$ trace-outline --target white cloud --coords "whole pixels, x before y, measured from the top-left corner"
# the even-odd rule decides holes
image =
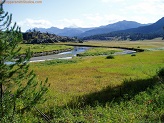
[[[129,7],[128,8],[128,9],[137,13],[146,14],[157,14],[162,13],[163,15],[164,10],[164,6],[159,4],[159,3],[154,0],[155,1],[151,1],[147,2],[147,1],[140,2],[136,4]]]
[[[156,21],[162,17],[163,17],[164,9],[164,7],[163,0],[154,0],[146,1],[148,0],[143,0],[141,1],[137,1],[134,5],[134,3],[129,4],[129,6],[123,8],[123,9],[121,10],[126,12],[126,15],[132,15],[128,17],[130,18],[129,19],[137,21],[143,23],[152,23]]]
[[[64,18],[64,19],[56,21],[56,22],[55,26],[56,24],[58,28],[70,27],[71,25],[71,27],[74,26],[82,27],[84,24],[83,20],[77,18],[67,19],[69,18]]]
[[[20,26],[22,31],[24,32],[29,29],[36,28],[34,27],[41,28],[49,28],[53,26],[54,27],[62,28],[67,27],[77,27],[75,26],[79,27],[83,27],[85,25],[83,21],[84,20],[76,19],[70,19],[66,18],[61,20],[57,20],[53,22],[53,25],[50,21],[42,19],[39,20],[29,19],[30,18],[26,19],[17,23],[18,25],[19,26]]]
[[[85,15],[86,19],[87,19],[94,22],[102,21],[103,19],[103,17],[99,14],[87,14]]]
[[[106,2],[104,3],[111,1],[109,0],[101,0],[102,2]]]
[[[82,13],[77,15],[72,18],[70,16],[64,15],[65,18],[61,19],[58,18],[51,20],[51,22],[45,19],[36,20],[34,19],[26,19],[20,22],[18,22],[18,25],[21,26],[23,31],[25,31],[28,29],[36,27],[48,28],[52,26],[60,28],[69,27],[71,26],[76,27],[96,27],[113,23],[124,20],[132,21],[136,21],[140,23],[152,23],[163,17],[164,9],[164,1],[162,0],[133,0],[135,1],[129,0],[98,0],[102,2],[103,3],[99,5],[90,10],[87,14]]]
[[[114,3],[118,2],[122,2],[126,0],[100,0],[104,3],[110,3],[108,2],[112,3],[116,2]]]
[[[132,0],[99,0],[105,3],[105,7],[109,6],[108,13],[113,16],[115,20],[122,19],[128,20],[135,21],[142,23],[153,23],[155,22],[162,17],[163,17],[164,9],[164,1],[162,0],[136,0]],[[109,17],[109,21],[111,20]]]
[[[119,15],[113,14],[102,14],[104,15],[98,14],[85,14],[84,17],[86,20],[87,24],[89,24],[91,28],[92,27],[93,27],[105,25],[117,22],[125,19],[125,18]]]
[[[18,25],[21,27],[22,31],[26,31],[28,29],[36,27],[41,28],[48,28],[52,26],[52,23],[50,21],[42,19],[37,20],[26,18],[28,19],[26,19],[23,21],[18,22]]]

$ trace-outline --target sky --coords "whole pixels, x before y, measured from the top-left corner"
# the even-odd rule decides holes
[[[29,29],[31,29],[35,27],[42,28],[59,27],[57,28],[72,27],[96,27],[113,23],[124,20],[131,21],[135,21],[144,24],[157,22],[160,18],[164,17],[164,0],[5,0],[7,1],[4,5],[4,10],[12,14],[12,23],[16,22],[21,28],[23,32]],[[27,1],[41,2],[39,3],[33,3],[35,4],[27,3],[13,3],[11,4],[12,1]]]

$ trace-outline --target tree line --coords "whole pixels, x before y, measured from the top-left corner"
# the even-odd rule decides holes
[[[63,42],[78,42],[80,41],[76,38],[71,38],[64,36],[60,36],[53,34],[47,33],[49,32],[45,33],[41,33],[40,31],[36,31],[35,29],[31,31],[31,29],[29,32],[23,33],[23,41],[24,43],[35,44],[48,43]]]
[[[32,54],[29,48],[28,50],[27,48],[25,56],[14,59],[18,56],[21,49],[19,46],[19,49],[17,44],[22,43],[23,39],[22,32],[21,34],[21,30],[16,24],[16,22],[12,27],[11,25],[12,19],[12,15],[7,12],[4,11],[3,6],[3,5],[5,1],[3,0],[0,4],[0,122],[3,123],[8,123],[25,122],[26,118],[26,114],[32,111],[39,112],[47,121],[46,115],[39,110],[38,108],[38,104],[42,103],[47,99],[43,96],[47,93],[49,85],[48,83],[48,79],[45,79],[45,81],[38,81],[36,78],[36,74],[31,70],[29,70],[29,59],[31,58]],[[31,112],[30,114],[32,120],[35,116]]]
[[[164,32],[162,33],[146,33],[148,34],[140,33],[134,33],[118,32],[111,32],[111,33],[96,35],[91,36],[87,37],[84,37],[83,40],[128,40],[132,41],[141,40],[149,40],[157,38],[159,38],[159,37],[163,39],[164,41]]]

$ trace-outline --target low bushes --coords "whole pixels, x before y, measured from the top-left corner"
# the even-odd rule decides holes
[[[109,55],[105,58],[108,59],[114,59],[114,56],[113,55]]]
[[[157,74],[161,81],[164,81],[164,68],[161,68],[158,72]]]

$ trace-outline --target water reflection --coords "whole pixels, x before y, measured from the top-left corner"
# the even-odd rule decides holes
[[[76,46],[72,51],[62,52],[63,53],[48,55],[44,56],[32,57],[30,60],[30,62],[38,62],[47,60],[60,59],[70,59],[75,56],[77,56],[77,54],[82,53],[91,48],[93,47],[80,47]],[[118,55],[131,54],[136,53],[136,51],[130,50],[121,50],[123,51],[114,53],[114,55]],[[16,63],[14,62],[6,62],[5,64],[9,65],[14,64]]]
[[[48,60],[57,59],[70,59],[80,53],[84,52],[92,47],[73,47],[75,48],[71,51],[63,52],[58,54],[48,55],[44,56],[34,57],[30,59],[30,62],[35,62]]]

